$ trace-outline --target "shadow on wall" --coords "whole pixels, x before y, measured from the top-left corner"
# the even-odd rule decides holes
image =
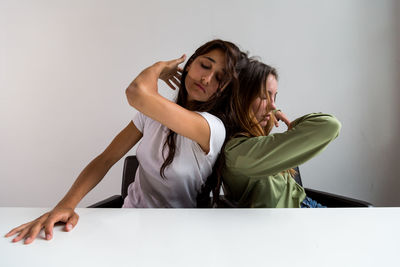
[[[363,122],[366,132],[364,132],[365,145],[369,146],[364,152],[369,153],[361,157],[368,159],[368,163],[366,173],[370,175],[370,185],[369,190],[371,202],[378,206],[400,206],[400,196],[397,189],[400,188],[400,169],[397,167],[399,162],[398,157],[400,146],[400,121],[397,117],[400,112],[400,76],[397,74],[400,73],[400,1],[386,1],[374,4],[388,14],[388,18],[392,18],[385,23],[373,25],[368,37],[368,42],[364,44],[368,46],[367,54],[364,56],[371,65],[366,68],[368,71],[366,78],[370,80],[365,84],[370,91],[370,97],[364,99],[364,112],[371,114],[371,116],[367,116]],[[375,113],[372,109],[376,109]]]
[[[400,121],[397,117],[400,112],[400,76],[397,74],[400,73],[400,1],[393,1],[391,10],[394,20],[393,32],[394,36],[394,42],[393,60],[389,66],[395,69],[388,69],[393,86],[392,88],[380,88],[383,90],[390,90],[391,100],[389,103],[378,103],[378,107],[388,105],[390,108],[387,120],[392,120],[388,123],[390,127],[386,129],[380,129],[385,136],[389,136],[391,137],[382,149],[384,153],[379,153],[385,157],[378,160],[381,162],[385,162],[381,169],[386,170],[381,175],[381,177],[376,177],[378,185],[381,178],[385,184],[379,186],[381,193],[385,198],[385,202],[390,206],[400,206],[400,196],[397,192],[400,187],[400,170],[398,167],[399,163],[398,156],[400,149]],[[384,180],[382,176],[388,176],[384,178]]]
[[[394,12],[395,24],[395,52],[395,68],[394,72],[395,86],[393,101],[391,106],[393,109],[393,117],[397,117],[400,112],[400,75],[398,75],[400,72],[400,1],[394,1],[394,7],[391,12]],[[393,130],[395,131],[392,136],[394,136],[392,144],[388,144],[387,150],[393,152],[390,156],[390,160],[388,162],[389,166],[387,166],[395,171],[392,174],[393,183],[399,185],[395,188],[400,188],[400,170],[398,167],[399,161],[398,157],[400,149],[400,121],[398,118],[393,121]],[[397,206],[400,206],[400,196],[397,194],[391,196],[392,203]]]

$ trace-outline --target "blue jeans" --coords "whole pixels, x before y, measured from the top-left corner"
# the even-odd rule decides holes
[[[322,205],[314,200],[308,197],[306,197],[301,204],[301,208],[327,208],[327,207]]]

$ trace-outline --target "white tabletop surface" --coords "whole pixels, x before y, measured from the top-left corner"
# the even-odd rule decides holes
[[[77,209],[80,219],[75,229],[68,233],[62,230],[63,226],[56,226],[52,241],[43,240],[43,236],[29,245],[18,243],[11,243],[11,238],[0,238],[0,266],[97,266],[183,266],[187,267],[196,266],[335,266],[399,266],[400,238],[400,208],[363,208],[361,209]],[[0,232],[4,235],[12,228],[37,217],[49,209],[37,208],[0,208]]]

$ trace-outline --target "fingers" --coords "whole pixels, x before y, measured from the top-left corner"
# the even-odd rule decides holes
[[[276,117],[274,117],[274,123],[275,127],[279,127],[279,123],[278,120],[280,120]]]
[[[42,227],[42,225],[37,223],[38,224],[33,225],[30,229],[24,242],[24,244],[29,244],[33,242],[39,233]]]
[[[14,235],[22,230],[28,223],[24,224],[23,224],[13,229],[5,235],[5,237],[9,237]]]
[[[42,216],[37,219],[33,221],[20,226],[14,229],[9,233],[6,236],[8,237],[15,234],[19,232],[19,234],[11,241],[14,242],[18,242],[23,239],[25,239],[23,244],[29,244],[33,242],[43,227],[43,222],[46,218]]]
[[[281,119],[283,120],[283,122],[288,126],[286,127],[290,127],[291,122],[286,118]]]
[[[66,224],[65,230],[69,231],[73,229],[77,223],[79,219],[79,215],[75,213],[72,209],[54,209],[51,213],[47,213],[35,220],[17,227],[13,229],[4,236],[9,237],[18,234],[11,242],[17,242],[25,238],[24,244],[29,244],[33,242],[36,238],[42,229],[44,228],[45,236],[46,240],[51,240],[53,236],[53,230],[55,223],[60,222],[65,222]]]
[[[45,226],[44,230],[45,232],[45,236],[46,240],[51,240],[53,236],[53,233],[54,223],[48,222]]]
[[[176,90],[176,89],[169,80],[164,80],[164,81],[171,89]]]
[[[61,221],[63,222],[67,221],[68,215],[61,213],[57,213],[59,214],[54,214],[50,215],[47,219],[43,224],[42,227],[44,227],[45,237],[46,240],[51,240],[53,236],[53,232],[54,226],[57,222]]]
[[[288,126],[286,127],[290,127],[290,123],[291,123],[289,119],[288,119],[284,113],[279,110],[277,112],[276,110],[275,116],[276,120],[274,122],[276,127],[278,127],[278,121],[281,120]]]
[[[176,66],[182,63],[186,60],[186,56],[184,53],[182,56],[176,59],[170,60],[171,61],[166,61],[167,65],[171,65],[171,64]]]
[[[24,238],[25,238],[29,231],[29,228],[24,228],[12,241],[13,243],[14,241],[14,243],[19,241]]]
[[[280,112],[279,113],[279,119],[283,121],[289,128],[290,125],[290,121],[286,116],[284,113]]]
[[[66,224],[65,229],[66,231],[70,231],[75,227],[78,222],[79,218],[79,215],[75,213],[68,219],[68,220]]]
[[[184,53],[180,58],[176,59],[177,65],[181,64],[182,63],[186,60],[186,56]]]
[[[168,79],[164,79],[164,81],[171,89],[175,90],[180,88],[180,83],[181,85],[180,78],[177,77],[181,77],[181,75],[177,73],[178,74],[176,74]]]
[[[179,89],[180,85],[180,80],[176,77],[175,76],[170,79],[172,83],[173,82]]]

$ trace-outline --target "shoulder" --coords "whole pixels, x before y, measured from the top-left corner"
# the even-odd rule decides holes
[[[236,137],[229,139],[226,144],[223,151],[225,154],[226,159],[228,162],[230,158],[235,158],[240,155],[243,154],[241,151],[247,151],[249,150],[249,146],[248,141],[253,138],[247,137]]]
[[[144,134],[145,130],[151,130],[148,132],[152,132],[155,129],[157,129],[161,127],[166,127],[159,123],[158,121],[154,120],[150,117],[138,111],[133,120],[132,120],[137,129]]]
[[[207,112],[195,112],[197,113],[203,117],[207,122],[209,126],[210,132],[209,144],[210,146],[210,151],[209,155],[212,154],[218,154],[221,149],[224,142],[225,142],[226,132],[224,124],[221,119],[220,119],[216,116]]]
[[[223,128],[224,132],[225,131],[225,127],[221,119],[214,115],[210,113],[206,112],[197,112],[196,110],[196,114],[197,113],[203,117],[208,123],[210,126],[211,127],[218,127]]]
[[[203,117],[207,122],[209,126],[210,130],[210,135],[211,135],[210,139],[212,139],[216,138],[225,140],[226,132],[226,130],[224,124],[221,119],[220,119],[216,116],[207,112],[195,112],[197,113]]]
[[[152,120],[151,118],[142,113],[143,112],[138,111],[136,115],[135,114],[135,119],[142,120],[140,121],[146,122],[144,121]]]
[[[264,146],[265,148],[265,143],[269,140],[275,138],[271,135],[267,135],[269,136],[249,137],[241,136],[232,138],[228,140],[224,148],[224,152],[227,162],[231,161],[231,160],[235,161],[239,158],[244,161],[246,158],[251,158],[258,157],[254,155],[265,152]]]

